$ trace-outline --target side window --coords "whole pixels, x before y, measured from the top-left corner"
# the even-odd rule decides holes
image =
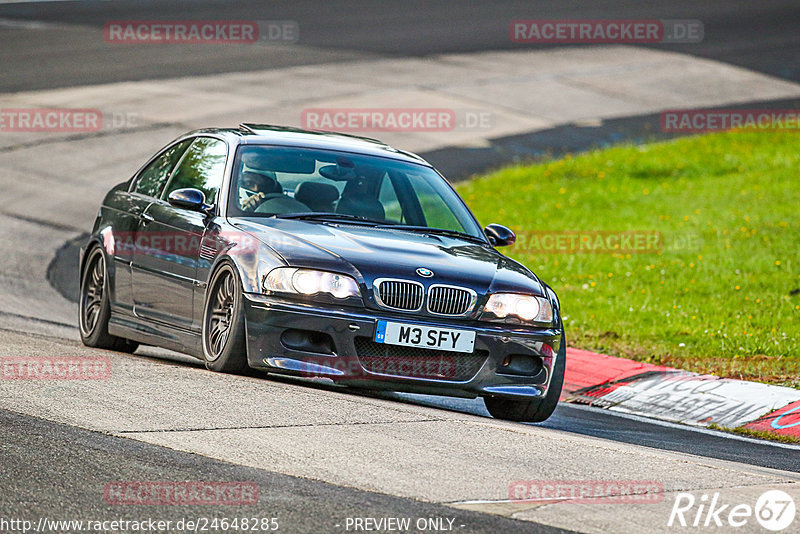
[[[154,197],[159,197],[162,190],[171,171],[191,142],[191,139],[187,139],[168,148],[152,161],[146,168],[142,170],[137,179],[135,188],[135,192]]]
[[[384,208],[386,220],[399,223],[403,222],[403,215],[401,206],[393,184],[387,175],[382,178],[382,181],[378,199]]]
[[[438,191],[432,187],[430,183],[423,176],[408,174],[409,181],[417,196],[425,218],[426,222],[429,227],[460,231],[465,231],[465,227],[456,217],[453,211]]]
[[[173,191],[184,188],[196,188],[204,193],[208,204],[213,204],[216,200],[217,192],[222,184],[227,154],[227,145],[222,141],[207,137],[198,137],[188,149],[175,170],[166,189],[161,198],[166,198]]]

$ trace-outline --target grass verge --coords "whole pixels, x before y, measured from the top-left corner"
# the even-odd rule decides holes
[[[743,436],[752,438],[770,440],[784,443],[795,444],[800,444],[800,438],[788,435],[784,435],[771,432],[754,430],[743,428],[734,428],[724,427],[713,424],[708,428],[715,430],[737,434]]]
[[[796,133],[740,133],[730,131],[638,146],[620,146],[533,165],[514,166],[459,184],[458,189],[483,225],[496,221],[518,232],[518,244],[502,250],[529,267],[559,293],[570,346],[704,373],[800,387],[800,257],[800,152]]]

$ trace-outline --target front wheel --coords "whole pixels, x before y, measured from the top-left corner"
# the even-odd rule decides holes
[[[214,371],[232,373],[240,373],[247,369],[244,320],[241,286],[235,269],[230,264],[223,264],[214,274],[209,284],[205,303],[202,330],[202,344],[204,360],[207,368]]]
[[[81,278],[79,309],[79,329],[82,342],[86,345],[92,347],[132,353],[139,346],[137,342],[111,335],[108,331],[108,324],[110,316],[109,280],[107,272],[105,257],[100,247],[95,247],[89,252]]]
[[[494,418],[522,422],[543,422],[551,416],[557,405],[561,393],[565,371],[566,343],[564,334],[562,331],[559,350],[557,354],[553,373],[547,393],[543,398],[529,401],[521,401],[498,397],[484,397],[484,403],[488,411]]]

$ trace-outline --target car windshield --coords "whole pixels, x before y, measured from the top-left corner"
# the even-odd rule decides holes
[[[249,145],[240,148],[233,173],[228,211],[233,216],[280,217],[346,223],[391,226],[412,231],[440,231],[446,235],[462,234],[484,240],[481,229],[461,199],[440,175],[427,166],[380,157],[318,149]]]

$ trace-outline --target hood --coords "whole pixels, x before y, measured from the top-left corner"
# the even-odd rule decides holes
[[[504,256],[489,246],[447,236],[438,236],[387,228],[290,219],[236,218],[229,221],[239,229],[248,233],[277,252],[288,265],[334,271],[353,275],[370,287],[376,278],[396,278],[421,281],[426,285],[437,283],[466,286],[481,294],[489,292],[514,291],[544,295],[544,289],[535,275],[522,265]],[[433,277],[423,278],[415,270],[422,267],[433,271]]]

